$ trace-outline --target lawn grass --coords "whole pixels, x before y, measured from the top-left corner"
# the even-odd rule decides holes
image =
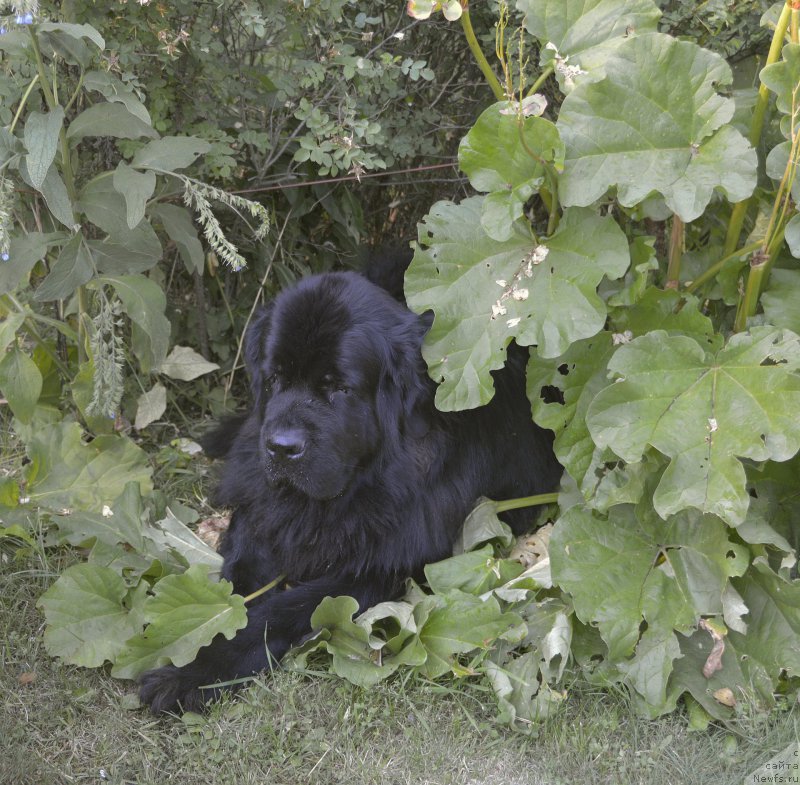
[[[742,783],[749,772],[799,737],[800,715],[795,709],[744,717],[731,727],[691,733],[681,712],[652,722],[636,718],[626,697],[575,684],[558,713],[524,736],[496,723],[493,697],[481,685],[461,682],[432,683],[400,676],[367,691],[332,677],[283,672],[259,680],[234,699],[222,700],[205,716],[155,718],[137,706],[133,684],[113,680],[101,671],[64,666],[48,658],[42,643],[42,620],[33,603],[60,567],[43,553],[15,562],[8,549],[0,555],[0,685],[4,696],[0,717],[0,784],[5,785],[52,785],[64,783],[114,783],[204,785],[299,785],[303,783],[334,785],[565,785],[575,783],[686,785],[697,783]]]

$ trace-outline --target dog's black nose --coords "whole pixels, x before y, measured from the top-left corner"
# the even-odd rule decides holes
[[[304,453],[306,446],[305,434],[301,431],[296,429],[286,429],[284,430],[278,430],[272,433],[267,437],[266,446],[267,451],[273,458],[281,460],[294,460],[300,458]]]

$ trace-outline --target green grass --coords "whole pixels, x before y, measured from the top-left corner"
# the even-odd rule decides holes
[[[732,727],[691,733],[681,713],[649,722],[635,717],[625,696],[574,686],[559,712],[525,736],[496,724],[493,697],[479,685],[457,682],[433,684],[412,678],[396,678],[367,692],[332,677],[283,672],[259,680],[237,697],[216,704],[208,715],[156,719],[137,706],[133,684],[113,680],[104,673],[60,665],[49,658],[42,644],[42,620],[33,603],[61,566],[43,553],[15,562],[7,549],[0,554],[0,685],[4,697],[0,717],[0,784],[7,785],[49,785],[57,783],[114,783],[204,785],[245,784],[296,785],[303,783],[362,785],[557,785],[574,783],[691,785],[695,783],[741,783],[749,772],[797,738],[798,716],[796,709],[745,717]],[[34,674],[31,684],[20,683],[22,674]]]

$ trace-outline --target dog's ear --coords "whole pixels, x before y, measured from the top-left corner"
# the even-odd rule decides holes
[[[421,438],[430,429],[435,385],[428,375],[426,365],[421,353],[422,341],[432,321],[426,316],[420,317],[410,312],[403,330],[393,331],[388,342],[389,357],[383,362],[382,377],[378,388],[376,401],[378,417],[389,440],[400,439],[404,437]]]
[[[266,350],[266,344],[270,326],[272,305],[265,306],[261,305],[256,311],[245,333],[243,350],[245,362],[250,379],[252,393],[255,400],[259,401],[264,388],[264,382],[262,368]]]

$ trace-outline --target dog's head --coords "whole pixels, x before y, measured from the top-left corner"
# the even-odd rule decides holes
[[[310,277],[282,292],[270,306],[259,312],[246,336],[245,354],[251,378],[256,413],[260,420],[259,449],[269,484],[288,486],[314,500],[330,499],[342,494],[370,465],[383,460],[404,438],[418,436],[425,430],[426,405],[431,399],[431,387],[419,352],[426,323],[368,280],[354,273],[334,273]]]

